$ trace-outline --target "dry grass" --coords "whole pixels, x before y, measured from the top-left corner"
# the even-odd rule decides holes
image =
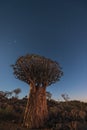
[[[44,129],[37,129],[38,130],[87,130],[87,103],[83,103],[78,101],[71,101],[66,104],[66,102],[60,102],[60,103],[53,100],[51,100],[49,101],[48,102],[49,118],[45,125]],[[31,130],[24,127],[22,127],[23,117],[26,104],[27,100],[23,99],[22,100],[14,99],[5,99],[0,101],[0,130]],[[33,129],[33,130],[37,130],[35,129]]]

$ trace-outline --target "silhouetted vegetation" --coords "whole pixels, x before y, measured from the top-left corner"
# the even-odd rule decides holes
[[[67,102],[58,102],[52,99],[51,100],[47,100],[47,104],[48,108],[49,116],[48,120],[46,121],[44,127],[42,127],[46,130],[75,130],[73,129],[80,130],[86,130],[87,128],[87,103],[82,102],[78,101],[68,101],[68,104],[65,103]],[[1,97],[3,98],[0,98],[0,130],[4,130],[2,128],[5,130],[8,130],[9,127],[15,130],[17,130],[17,128],[20,128],[20,130],[27,130],[27,128],[22,127],[23,119],[23,117],[27,101],[27,99],[25,96],[23,99],[11,98]],[[8,123],[8,126],[5,126],[6,123]]]

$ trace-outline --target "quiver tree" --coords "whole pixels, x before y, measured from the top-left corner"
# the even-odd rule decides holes
[[[13,93],[15,93],[15,97],[18,98],[18,95],[21,91],[21,89],[19,88],[16,89],[15,90],[14,88]]]
[[[43,126],[45,122],[48,117],[47,103],[46,98],[46,87],[59,80],[63,73],[62,74],[61,68],[58,63],[42,56],[31,54],[27,54],[29,55],[21,56],[21,57],[17,59],[16,63],[13,65],[12,65],[14,72],[15,77],[29,84],[30,88],[30,92],[25,112],[23,124],[29,128],[36,128],[43,127]]]

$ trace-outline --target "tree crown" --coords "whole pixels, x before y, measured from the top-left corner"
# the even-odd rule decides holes
[[[51,59],[43,57],[43,56],[32,54],[27,54],[27,55],[19,57],[14,65],[12,65],[14,71],[14,75],[17,76],[15,77],[29,84],[32,82],[36,85],[34,86],[48,86],[57,81],[59,81],[59,80],[63,74],[63,71],[62,73],[61,68],[58,62],[54,61],[51,60]]]

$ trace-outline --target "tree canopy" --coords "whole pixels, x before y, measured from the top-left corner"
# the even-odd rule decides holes
[[[15,93],[15,97],[19,98],[18,97],[18,95],[21,91],[21,89],[19,88],[16,89],[15,90],[14,88],[13,93]]]
[[[17,76],[15,77],[29,84],[32,82],[36,85],[34,86],[48,86],[52,84],[53,83],[54,83],[60,79],[63,74],[63,73],[59,64],[59,63],[48,58],[46,58],[42,56],[34,54],[27,54],[27,55],[19,57],[14,65],[12,65],[14,71],[14,75]]]

